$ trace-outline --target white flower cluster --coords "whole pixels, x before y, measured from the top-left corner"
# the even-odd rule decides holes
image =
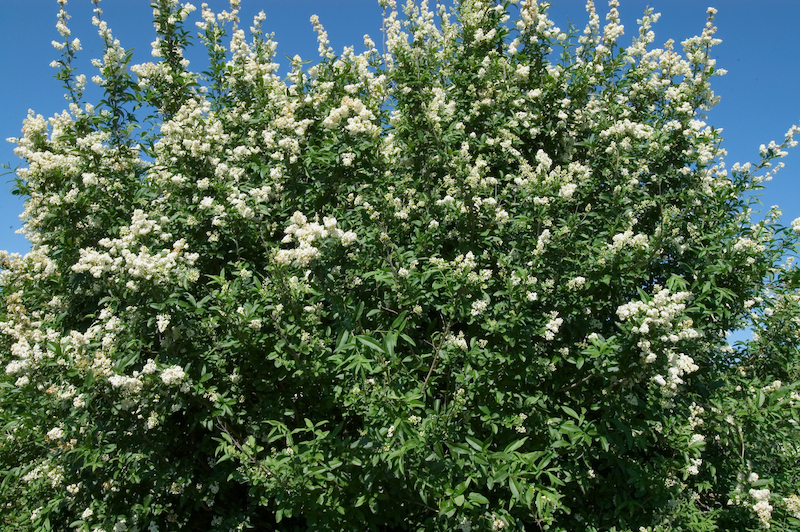
[[[695,476],[699,474],[699,468],[702,464],[703,460],[698,458],[689,458],[689,464],[686,469],[687,475]]]
[[[155,145],[157,160],[169,161],[173,157],[189,157],[214,163],[218,152],[217,148],[224,146],[229,142],[229,136],[225,133],[223,125],[215,116],[208,101],[199,98],[187,101],[170,121],[164,122],[161,126],[161,137]]]
[[[561,186],[558,193],[559,197],[566,198],[571,198],[574,194],[578,187],[576,183],[568,183]]]
[[[692,403],[689,408],[690,410],[690,416],[688,420],[689,428],[693,429],[703,423],[702,414],[705,413],[705,409],[701,406],[697,405],[696,403]]]
[[[763,387],[762,390],[764,394],[769,394],[781,388],[783,384],[781,380],[776,380],[774,381],[768,385]]]
[[[672,327],[672,321],[685,310],[685,301],[692,297],[690,292],[679,292],[675,294],[671,294],[669,289],[655,286],[656,292],[650,301],[633,301],[619,306],[616,312],[622,321],[634,320],[638,322],[635,333],[648,334],[652,325],[661,329],[668,329]]]
[[[622,322],[634,322],[630,333],[641,338],[637,345],[641,350],[643,362],[647,364],[654,363],[658,358],[652,344],[654,340],[667,345],[664,349],[667,363],[667,377],[657,374],[650,379],[663,388],[665,393],[672,394],[677,390],[677,386],[683,383],[681,377],[699,369],[690,356],[674,350],[670,347],[683,340],[697,338],[700,334],[693,328],[690,320],[685,320],[675,323],[685,309],[685,301],[691,297],[691,293],[687,292],[670,293],[669,289],[656,286],[654,295],[650,301],[632,301],[618,307],[617,314]]]
[[[494,518],[491,525],[491,530],[494,532],[498,532],[504,529],[506,526],[505,522],[499,518],[495,517]]]
[[[473,316],[478,316],[482,314],[488,307],[489,301],[485,299],[480,299],[482,300],[477,300],[473,302],[471,306],[471,310],[470,314]]]
[[[326,128],[333,129],[339,128],[342,121],[346,120],[345,130],[352,135],[363,134],[372,137],[377,137],[380,132],[380,128],[376,121],[375,115],[364,104],[360,99],[348,96],[344,96],[339,107],[333,108],[323,122],[323,124]]]
[[[141,64],[133,65],[129,68],[138,78],[137,82],[140,88],[145,88],[149,86],[156,86],[173,82],[173,72],[167,63],[163,62],[155,63],[151,62]]]
[[[141,391],[143,387],[143,383],[139,377],[130,377],[123,375],[113,375],[108,379],[112,387],[120,389],[124,393],[128,395],[138,395]]]
[[[64,468],[61,466],[53,466],[50,462],[46,462],[37,465],[22,477],[23,482],[29,484],[37,480],[45,477],[49,479],[52,487],[55,487],[62,483],[64,479]]]
[[[21,388],[29,384],[36,368],[42,365],[49,365],[56,354],[49,348],[60,339],[59,334],[51,329],[44,330],[41,313],[30,314],[24,300],[22,291],[11,291],[6,288],[4,292],[5,307],[6,313],[4,321],[0,321],[0,332],[14,341],[6,352],[8,356],[3,358],[8,361],[5,366],[5,373],[10,376],[19,374],[14,385]],[[27,260],[13,260],[12,272],[22,266],[31,266]],[[22,275],[23,279],[30,276]],[[5,270],[3,276],[9,272]]]
[[[171,317],[167,314],[158,314],[156,321],[157,328],[159,333],[164,333],[169,325]]]
[[[546,250],[547,245],[550,243],[552,236],[550,230],[545,228],[540,234],[537,239],[537,244],[535,250],[533,251],[534,255],[539,255],[543,254]]]
[[[752,256],[760,254],[765,250],[765,246],[752,240],[752,239],[745,237],[739,237],[732,247],[734,252],[751,256],[749,262],[756,260]]]
[[[647,124],[633,122],[627,118],[613,124],[608,128],[600,133],[600,138],[606,138],[610,137],[619,140],[626,137],[641,140],[647,140],[652,138],[654,134],[653,127]]]
[[[786,508],[795,518],[800,519],[800,497],[795,494],[791,494],[789,497],[783,498],[783,502]]]
[[[558,311],[553,311],[548,314],[549,321],[545,326],[545,330],[542,335],[546,340],[551,341],[555,339],[555,335],[557,334],[564,320],[558,316]]]
[[[435,87],[429,90],[433,96],[427,106],[426,114],[429,121],[433,123],[438,130],[441,130],[441,122],[449,122],[455,113],[456,105],[456,101],[448,98],[447,93],[442,87]]]
[[[488,285],[486,283],[492,278],[493,274],[491,269],[483,269],[477,270],[478,264],[474,255],[471,251],[464,254],[460,254],[451,261],[448,261],[440,257],[431,257],[428,262],[439,270],[443,275],[452,276],[456,276],[470,285],[476,285],[482,289],[486,289]],[[478,315],[485,311],[488,307],[490,300],[476,301],[472,303],[472,316]],[[416,266],[416,262],[412,262],[412,267]]]
[[[161,223],[167,223],[166,218],[157,222],[149,219],[143,211],[137,209],[134,213],[131,225],[121,230],[123,237],[112,239],[104,238],[98,243],[109,251],[102,252],[90,247],[81,249],[79,262],[71,267],[76,273],[89,272],[94,278],[124,276],[136,279],[154,280],[161,283],[177,279],[180,273],[186,274],[200,256],[195,253],[185,253],[186,241],[182,239],[175,241],[170,249],[163,249],[153,254],[148,247],[136,242],[151,233],[162,241],[171,239],[171,234],[162,230]],[[134,283],[129,287],[135,287]]]
[[[177,365],[173,365],[162,370],[160,377],[164,384],[170,386],[178,384],[182,382],[186,376],[184,371],[181,367]]]
[[[446,336],[444,346],[451,346],[459,350],[463,351],[467,351],[469,348],[468,342],[464,335],[463,331],[459,331],[458,335],[449,334]]]
[[[517,21],[516,27],[522,34],[526,34],[529,38],[531,42],[536,42],[542,37],[548,39],[555,36],[560,32],[559,28],[555,27],[552,21],[547,18],[545,9],[536,2],[527,1],[522,4],[520,8],[520,20]]]
[[[612,243],[607,245],[607,249],[611,254],[615,254],[624,248],[631,248],[635,250],[646,250],[649,246],[649,238],[643,234],[634,234],[632,230],[627,230],[612,237]]]
[[[146,375],[152,374],[156,372],[158,368],[154,360],[152,359],[148,359],[141,372],[143,374],[148,374]]]
[[[581,276],[577,276],[567,281],[566,285],[569,290],[573,290],[575,291],[579,290],[584,287],[586,281],[585,277]]]
[[[47,432],[46,437],[49,440],[59,440],[64,437],[65,434],[63,429],[59,427],[56,427]]]
[[[770,503],[770,489],[757,489],[751,488],[749,491],[749,495],[754,499],[755,503],[752,510],[756,513],[764,528],[770,528],[770,523],[773,507]]]
[[[159,425],[160,420],[158,414],[153,410],[148,417],[145,425],[147,430],[151,430]]]
[[[338,223],[336,219],[327,217],[323,218],[323,225],[313,222],[309,223],[307,218],[303,213],[296,211],[291,218],[292,223],[285,231],[284,243],[290,243],[295,241],[299,244],[295,249],[278,251],[275,257],[277,263],[287,265],[293,264],[303,267],[307,266],[320,255],[320,251],[314,244],[329,238],[338,239],[342,245],[346,247],[352,244],[357,238],[353,231],[344,232],[337,227]]]

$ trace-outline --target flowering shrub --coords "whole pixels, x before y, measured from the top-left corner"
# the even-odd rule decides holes
[[[106,48],[93,81],[105,92],[97,106],[83,101],[85,75],[74,75],[72,60],[81,47],[66,25],[65,0],[61,0],[59,77],[68,89],[69,110],[48,120],[31,113],[16,144],[28,167],[18,171],[17,190],[26,195],[25,230],[32,247],[25,257],[3,255],[0,277],[0,527],[4,530],[161,531],[182,530],[552,530],[556,531],[797,530],[800,525],[799,272],[790,259],[797,246],[800,220],[782,226],[776,212],[754,222],[748,193],[773,174],[798,128],[762,149],[758,163],[726,166],[719,132],[702,121],[702,111],[714,105],[713,8],[700,36],[658,48],[651,27],[658,15],[646,12],[630,46],[623,46],[616,0],[603,26],[590,0],[586,30],[561,31],[536,1],[461,0],[452,12],[411,2],[400,12],[394,0],[379,0],[385,11],[383,47],[364,37],[365,52],[334,53],[316,17],[320,59],[312,67],[295,56],[288,80],[277,77],[276,46],[256,19],[249,33],[240,27],[237,0],[224,13],[202,9],[198,37],[209,53],[202,74],[188,69],[192,5],[154,1],[155,62],[136,65],[97,13],[95,23]],[[732,348],[725,333],[750,325],[754,338]]]

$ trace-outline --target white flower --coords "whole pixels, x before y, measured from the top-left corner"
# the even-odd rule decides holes
[[[769,503],[770,493],[770,489],[750,489],[748,494],[757,502],[753,507],[753,511],[755,512],[765,528],[769,528],[770,526],[771,513],[773,509],[772,505]]]
[[[74,408],[81,408],[85,406],[85,402],[84,395],[80,394],[74,398],[72,403]]]
[[[357,240],[357,235],[352,231],[347,231],[342,234],[340,238],[340,243],[341,241],[342,246],[347,247]]]
[[[169,324],[171,317],[167,314],[159,314],[157,317],[157,330],[161,333],[165,332]]]
[[[569,183],[564,185],[560,187],[559,196],[565,198],[571,198],[577,189],[577,185],[573,183]]]
[[[157,370],[157,366],[153,359],[148,359],[145,365],[142,369],[142,373],[145,374],[152,374],[156,372]]]
[[[467,340],[464,336],[463,331],[460,331],[457,336],[451,334],[447,336],[446,343],[463,351],[468,351],[469,347]]]
[[[788,497],[782,499],[788,511],[792,513],[796,518],[800,519],[800,498],[797,494],[792,494]]]
[[[161,374],[161,379],[165,384],[170,385],[176,384],[182,381],[185,377],[185,372],[181,367],[177,365],[173,365],[163,370]]]
[[[559,330],[564,321],[563,318],[558,317],[558,312],[554,311],[549,314],[550,320],[545,326],[545,331],[543,335],[546,340],[551,341],[555,338],[555,335]]]
[[[699,475],[699,468],[702,464],[702,459],[692,458],[690,460],[690,464],[687,468],[687,474],[694,476]]]
[[[113,375],[109,377],[109,383],[115,388],[121,388],[124,393],[134,395],[140,393],[143,386],[142,381],[136,377],[130,377],[123,375]]]
[[[150,430],[156,427],[159,423],[159,419],[157,413],[153,410],[148,417],[146,424],[146,429]]]
[[[691,436],[689,444],[690,446],[704,442],[705,442],[705,437],[704,435],[695,433]]]
[[[571,290],[577,290],[583,287],[586,281],[585,277],[579,276],[569,280],[567,283],[567,288]]]
[[[472,303],[471,316],[477,316],[481,314],[485,311],[488,306],[488,300],[477,300]]]
[[[6,367],[6,374],[11,375],[16,374],[29,365],[29,360],[12,360]]]
[[[47,433],[47,439],[52,440],[57,440],[63,438],[64,434],[64,430],[59,427],[56,427],[52,429]]]

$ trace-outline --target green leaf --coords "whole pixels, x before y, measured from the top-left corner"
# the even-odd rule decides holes
[[[349,349],[354,345],[348,342],[350,336],[349,332],[345,330],[341,334],[340,338],[334,351],[334,353],[338,353],[345,350]]]
[[[448,443],[446,444],[450,451],[456,454],[467,455],[471,454],[471,451],[462,445]]]
[[[384,348],[386,353],[389,358],[394,358],[394,349],[396,345],[397,341],[397,333],[393,332],[387,333],[384,337]]]
[[[563,405],[562,404],[561,409],[566,413],[577,420],[579,420],[582,418],[573,409],[567,406]]]
[[[472,491],[469,495],[469,500],[477,504],[489,504],[490,502],[488,498],[487,498],[483,495],[479,493],[473,492]]]
[[[505,448],[504,453],[510,454],[518,449],[523,446],[528,439],[528,437],[524,437],[511,443]]]
[[[522,487],[516,479],[512,477],[509,477],[509,488],[511,492],[513,497],[517,500],[521,500],[523,489]]]
[[[466,436],[465,439],[468,444],[474,449],[478,451],[483,451],[483,447],[482,443],[478,440],[470,436]]]
[[[384,354],[385,352],[382,346],[374,339],[368,336],[363,335],[359,335],[355,337],[359,342],[373,350],[379,353]]]
[[[390,329],[399,333],[403,330],[406,324],[407,311],[402,311],[395,319],[392,323]]]

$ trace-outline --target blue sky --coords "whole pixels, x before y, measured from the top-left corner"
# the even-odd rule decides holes
[[[800,0],[711,0],[707,3],[694,0],[621,0],[620,12],[627,31],[620,42],[627,45],[636,33],[636,22],[648,4],[663,15],[655,26],[656,46],[671,38],[678,42],[702,31],[706,18],[708,4],[720,9],[715,22],[722,42],[713,53],[719,67],[727,70],[729,74],[715,79],[714,90],[723,100],[709,115],[707,123],[723,129],[728,164],[758,160],[758,145],[780,140],[792,124],[800,123],[800,56],[796,32],[800,17]],[[47,117],[61,111],[66,105],[61,87],[48,63],[59,57],[49,42],[59,38],[55,25],[58,8],[56,0],[3,0],[0,4],[0,92],[0,164],[18,165],[12,144],[1,140],[18,135],[28,108]],[[377,0],[242,0],[242,24],[249,26],[254,14],[262,10],[268,14],[263,29],[275,33],[280,58],[297,54],[306,59],[317,58],[317,42],[308,17],[318,13],[336,52],[351,44],[360,52],[365,32],[380,43],[381,11]],[[154,38],[148,0],[103,0],[104,18],[125,48],[134,48],[134,63],[150,61],[150,43]],[[794,149],[784,161],[787,165],[761,195],[765,208],[777,204],[784,210],[783,221],[787,224],[800,215],[800,153]],[[89,79],[94,73],[89,60],[101,56],[100,41],[91,22],[92,6],[89,0],[69,0],[71,35],[80,38],[83,46],[78,65]],[[10,174],[0,178],[0,249],[23,253],[29,249],[26,240],[14,232],[21,225],[17,215],[23,211],[22,199],[10,195]],[[583,0],[554,0],[549,17],[564,30],[570,22],[582,29],[586,20]],[[217,11],[227,8],[227,1],[206,0]],[[598,10],[604,15],[607,9],[602,0],[597,0]],[[191,20],[200,20],[197,11]]]

